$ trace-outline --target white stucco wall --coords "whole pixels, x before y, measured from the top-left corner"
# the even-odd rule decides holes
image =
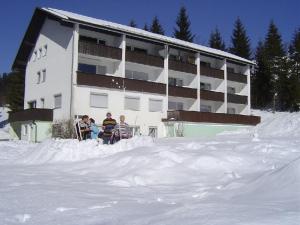
[[[58,22],[52,20],[46,19],[30,57],[26,68],[25,89],[24,109],[28,108],[28,102],[31,101],[36,100],[37,104],[37,108],[42,108],[41,101],[42,97],[44,100],[44,108],[54,108],[54,95],[61,94],[62,96],[62,108],[54,110],[54,119],[57,120],[68,119],[70,111],[70,96],[72,64],[72,58],[73,28],[60,25]],[[47,52],[46,56],[42,56],[38,59],[34,60],[34,51],[37,51],[45,46],[47,44]],[[46,69],[46,78],[45,82],[37,84],[37,72]]]

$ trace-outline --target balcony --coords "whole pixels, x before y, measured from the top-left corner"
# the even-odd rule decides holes
[[[241,83],[243,83],[247,84],[247,76],[242,74],[230,72],[227,72],[227,80],[233,81]]]
[[[53,110],[51,109],[34,108],[32,109],[26,109],[21,111],[17,111],[9,112],[9,122],[26,121],[53,121]]]
[[[189,88],[185,87],[171,86],[169,84],[169,90],[168,92],[169,96],[179,97],[188,98],[192,98],[197,99],[197,89]]]
[[[222,102],[224,102],[224,93],[212,91],[206,90],[201,90],[200,93],[200,99],[207,100]]]
[[[126,51],[126,61],[136,63],[152,66],[159,67],[163,68],[164,66],[164,59],[158,56],[149,55],[145,53],[143,53],[132,51]]]
[[[168,111],[167,115],[167,119],[163,119],[164,122],[171,121],[180,121],[195,122],[216,123],[234,124],[249,125],[256,125],[261,122],[260,121],[260,117],[256,116],[238,115],[234,114],[214,113],[206,112],[188,111],[184,111],[179,110],[175,111]]]
[[[169,70],[171,70],[183,72],[193,74],[197,74],[197,66],[195,64],[187,63],[186,63],[179,61],[169,59]]]
[[[119,77],[110,76],[106,75],[92,74],[77,72],[77,84],[80,85],[99,87],[124,90],[142,92],[159,94],[166,95],[166,85],[162,83],[158,83],[140,80],[137,80]]]
[[[247,104],[248,102],[248,98],[249,97],[240,95],[232,94],[227,94],[227,101],[228,103],[243,104]]]
[[[207,66],[200,65],[200,72],[202,76],[212,77],[213,78],[222,79],[223,81],[224,77],[224,71],[219,69],[212,68]]]
[[[78,49],[79,53],[90,55],[98,56],[108,58],[119,60],[123,59],[122,58],[122,49],[99,44],[91,43],[83,41],[79,41],[79,44]]]

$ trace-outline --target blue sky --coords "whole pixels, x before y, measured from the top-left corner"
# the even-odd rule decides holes
[[[209,35],[213,29],[217,26],[221,32],[228,46],[234,22],[238,15],[242,20],[246,28],[251,40],[253,49],[256,45],[258,40],[262,40],[265,36],[269,22],[273,19],[279,28],[281,34],[285,43],[289,42],[295,29],[300,27],[300,15],[299,11],[300,5],[300,0],[212,0],[186,0],[184,1],[170,0],[77,0],[4,0],[1,3],[0,26],[3,31],[0,36],[0,73],[9,71],[25,31],[32,15],[35,7],[50,7],[62,9],[123,24],[128,24],[130,19],[134,19],[139,27],[143,27],[146,22],[149,24],[154,16],[158,16],[165,30],[167,35],[171,36],[175,25],[175,20],[181,5],[185,5],[189,13],[192,25],[192,32],[197,35],[196,42],[207,45]]]

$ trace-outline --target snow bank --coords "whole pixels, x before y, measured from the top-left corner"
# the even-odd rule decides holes
[[[9,109],[5,107],[0,107],[0,140],[7,139],[11,138],[10,137],[9,132],[9,126],[7,125],[8,121],[7,122],[8,118],[8,111]]]

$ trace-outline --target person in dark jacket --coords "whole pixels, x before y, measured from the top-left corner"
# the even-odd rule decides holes
[[[102,133],[103,144],[112,144],[111,142],[112,132],[116,124],[116,120],[112,118],[112,115],[109,111],[106,115],[107,118],[103,120],[102,129],[103,127],[103,135]]]

